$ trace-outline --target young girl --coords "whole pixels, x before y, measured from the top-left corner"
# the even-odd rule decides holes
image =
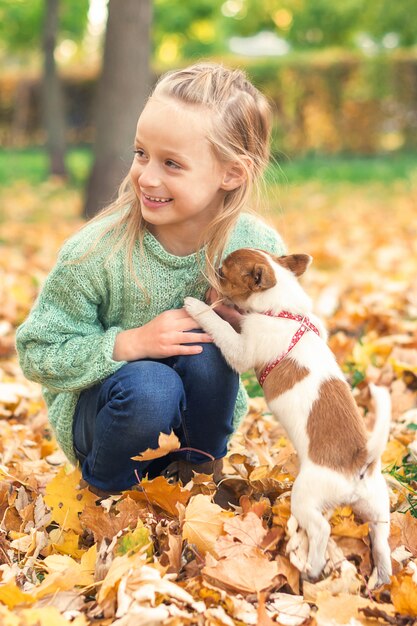
[[[239,247],[256,247],[278,254],[285,253],[279,235],[255,217],[242,212],[269,159],[270,110],[266,100],[239,70],[229,70],[214,64],[198,64],[162,76],[138,119],[132,168],[120,188],[118,199],[63,246],[57,262],[29,316],[17,333],[17,346],[22,368],[27,378],[42,383],[50,420],[58,441],[70,461],[81,464],[83,477],[95,492],[117,492],[131,487],[145,474],[151,478],[165,472],[187,482],[196,470],[212,474],[218,482],[229,439],[246,410],[245,394],[236,373],[230,369],[208,335],[199,330],[182,307],[185,296],[215,299],[216,269],[225,255]],[[148,448],[157,448],[160,433],[176,433],[184,450],[149,462],[131,459]],[[239,324],[239,313],[221,304],[215,310],[233,325]]]

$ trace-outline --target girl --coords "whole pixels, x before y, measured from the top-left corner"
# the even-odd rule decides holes
[[[188,483],[194,470],[212,474],[219,482],[228,440],[246,410],[245,394],[236,374],[229,368],[207,334],[198,329],[182,307],[184,296],[215,299],[215,271],[224,255],[240,247],[256,247],[281,255],[285,251],[278,235],[258,219],[242,212],[269,159],[270,110],[266,100],[239,70],[229,70],[214,64],[198,64],[162,76],[138,120],[133,161],[128,175],[121,186],[118,199],[66,243],[27,320],[17,331],[17,346],[22,368],[27,378],[42,383],[50,420],[58,441],[70,461],[81,464],[83,476],[94,492],[116,492],[130,488],[146,473],[150,478],[165,472]],[[151,461],[138,461],[131,458],[148,448],[157,448],[160,433],[175,432],[185,450]],[[239,313],[221,304],[215,310],[232,324],[239,324]]]

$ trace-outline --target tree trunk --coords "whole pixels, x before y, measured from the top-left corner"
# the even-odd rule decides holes
[[[152,10],[151,0],[109,0],[109,10],[104,48],[103,71],[98,85],[94,153],[94,163],[88,185],[84,213],[86,217],[92,217],[116,197],[118,188],[130,166],[137,119],[143,107],[149,91],[150,81],[149,61],[150,55],[150,30]]]
[[[44,69],[42,85],[43,124],[46,135],[46,146],[50,163],[50,175],[66,176],[65,158],[65,122],[64,101],[61,84],[57,72],[54,55],[59,24],[59,0],[45,0],[45,14],[43,32]]]

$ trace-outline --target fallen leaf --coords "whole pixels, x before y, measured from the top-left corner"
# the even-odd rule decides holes
[[[69,471],[63,466],[54,478],[47,484],[44,501],[51,509],[53,520],[59,524],[62,529],[72,530],[81,534],[82,528],[80,523],[79,516],[86,506],[94,504],[98,497],[94,495],[86,488],[80,489],[79,484],[81,477],[80,470],[76,468]]]
[[[140,483],[140,490],[129,492],[129,496],[134,500],[146,503],[151,507],[156,506],[167,512],[175,518],[178,514],[177,503],[186,504],[190,498],[190,492],[182,488],[179,483],[170,484],[164,477],[160,476],[152,480],[143,479]]]
[[[411,511],[407,511],[405,514],[395,513],[392,516],[392,523],[400,528],[401,536],[400,543],[404,544],[414,557],[417,557],[417,519],[411,515]]]
[[[202,555],[214,551],[217,538],[222,534],[225,521],[225,516],[223,511],[220,506],[212,502],[208,496],[199,494],[192,497],[185,510],[183,529],[183,537],[190,543],[196,546],[199,551]]]
[[[417,617],[417,589],[416,572],[410,571],[406,569],[401,572],[396,576],[393,576],[391,582],[391,599],[396,611],[402,614],[411,615],[409,616]]]
[[[242,593],[256,593],[268,588],[274,586],[275,577],[279,574],[278,562],[269,561],[261,551],[253,548],[248,554],[242,551],[231,558],[217,560],[209,554],[206,555],[206,564],[202,571],[203,576],[214,584],[219,584],[223,587],[229,588]]]
[[[154,449],[149,448],[143,452],[140,453],[136,456],[132,457],[133,460],[137,460],[141,461],[150,460],[161,457],[165,456],[169,453],[180,448],[180,442],[173,430],[169,435],[161,432],[158,439],[158,448]]]

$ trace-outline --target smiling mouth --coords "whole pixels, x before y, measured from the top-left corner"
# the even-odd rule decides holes
[[[154,202],[162,204],[172,201],[172,198],[163,198],[153,197],[143,193],[143,197],[147,200],[151,202]]]

